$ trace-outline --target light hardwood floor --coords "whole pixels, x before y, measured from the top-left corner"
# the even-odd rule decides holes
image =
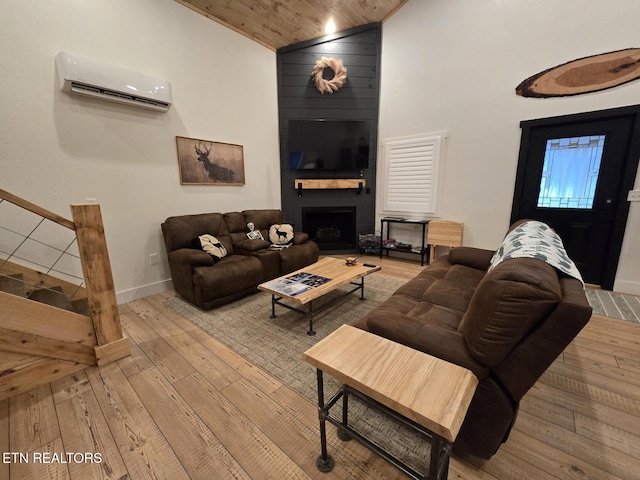
[[[341,443],[330,426],[329,447],[337,462],[333,472],[320,474],[314,464],[319,451],[317,407],[162,305],[169,292],[122,305],[121,318],[132,347],[131,356],[102,368],[91,368],[0,403],[0,479],[133,479],[224,479],[229,478],[272,479],[402,479],[404,475],[355,442]],[[520,412],[508,441],[490,461],[452,456],[450,479],[640,479],[640,325],[604,317],[595,317],[522,400]],[[418,263],[384,258],[381,273],[409,279],[421,269]],[[90,455],[101,460],[92,464]],[[367,261],[381,262],[373,256]]]

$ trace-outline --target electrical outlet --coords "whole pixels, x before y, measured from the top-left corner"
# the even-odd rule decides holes
[[[157,253],[153,253],[149,255],[149,264],[152,265],[159,263],[159,258]]]
[[[640,190],[638,189],[634,190],[631,190],[629,191],[627,200],[631,202],[631,201],[635,201],[636,202],[640,201]]]

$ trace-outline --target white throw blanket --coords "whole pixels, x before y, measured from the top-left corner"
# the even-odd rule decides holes
[[[501,262],[513,258],[534,258],[545,262],[567,275],[577,279],[584,284],[582,277],[575,264],[567,255],[561,239],[548,225],[538,221],[526,221],[507,234],[501,245],[492,258],[488,272]]]

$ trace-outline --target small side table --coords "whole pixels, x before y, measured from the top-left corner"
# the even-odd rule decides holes
[[[428,261],[429,250],[426,247],[425,242],[427,225],[429,224],[429,220],[410,220],[395,218],[385,217],[381,219],[381,239],[385,239],[384,232],[384,227],[386,222],[387,228],[386,239],[390,239],[390,224],[394,223],[418,225],[422,225],[422,239],[420,251],[402,250],[386,247],[384,247],[384,240],[381,241],[380,254],[381,259],[384,251],[389,257],[389,251],[396,251],[420,255],[421,262],[421,266],[424,266],[425,255]]]
[[[346,439],[353,438],[380,455],[412,478],[433,480],[447,479],[451,448],[463,421],[477,385],[478,381],[471,371],[349,325],[344,325],[303,354],[303,360],[317,368],[318,402],[321,443],[321,454],[316,461],[319,471],[328,472],[334,467],[334,460],[327,450],[326,431],[326,420],[338,427],[339,438]],[[366,438],[350,426],[348,420],[348,395],[354,395],[366,403],[382,411],[421,433],[431,437],[431,446],[429,470],[427,474],[421,474]],[[323,371],[344,384],[325,404],[324,392]],[[343,410],[341,419],[332,415],[330,409],[343,397]]]

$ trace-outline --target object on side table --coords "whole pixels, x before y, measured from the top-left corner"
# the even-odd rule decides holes
[[[403,242],[398,242],[395,244],[395,248],[398,250],[405,251],[412,251],[412,247],[413,248],[411,244],[401,243]]]
[[[359,234],[359,246],[361,250],[361,253],[368,254],[379,254],[380,250],[381,242],[381,236],[374,234]]]
[[[347,257],[345,260],[346,265],[350,266],[354,266],[357,264],[357,260],[356,257]]]

